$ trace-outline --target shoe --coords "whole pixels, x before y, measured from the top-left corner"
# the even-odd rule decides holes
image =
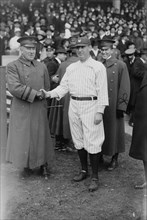
[[[24,179],[25,178],[29,177],[33,174],[33,170],[29,168],[24,168],[24,169],[20,174],[20,178]]]
[[[134,125],[134,123],[132,122],[127,123],[129,124],[129,126],[133,127]]]
[[[139,185],[139,184],[134,186],[135,189],[143,189],[147,188],[147,183],[145,181],[144,183]]]
[[[87,171],[83,170],[79,173],[79,174],[74,177],[73,180],[75,182],[79,182],[87,178]]]
[[[49,171],[48,173],[47,165],[43,165],[41,166],[40,167],[40,172],[43,177],[47,180],[49,176]]]
[[[118,161],[116,160],[112,160],[107,169],[108,171],[112,171],[116,168],[118,167]]]
[[[98,188],[98,179],[96,178],[92,178],[91,181],[89,188],[89,191],[92,192],[97,190]]]

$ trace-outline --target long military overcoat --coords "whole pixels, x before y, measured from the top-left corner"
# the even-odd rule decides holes
[[[136,159],[142,160],[147,162],[147,70],[142,81],[142,82],[139,90],[137,94],[136,101],[135,110],[134,123],[132,139],[131,146],[129,154],[132,157]]]
[[[9,131],[8,136],[6,156],[6,160],[13,163],[16,167],[20,168],[29,167],[33,169],[40,166],[47,162],[50,166],[53,162],[54,154],[53,147],[49,129],[47,115],[46,100],[38,101],[35,97],[38,90],[43,89],[49,90],[50,84],[48,73],[45,65],[35,60],[31,62],[27,61],[20,57],[19,59],[7,65],[7,78],[8,88],[10,92],[13,96],[13,100],[11,108],[10,117]]]
[[[105,140],[102,149],[103,154],[110,156],[114,155],[116,153],[120,153],[125,151],[125,138],[124,123],[124,119],[122,118],[117,118],[116,113],[117,110],[121,110],[125,112],[126,110],[130,94],[130,84],[129,75],[126,64],[124,62],[111,57],[111,58],[107,60],[104,64],[106,66],[107,72],[108,84],[109,106],[106,107],[104,113],[104,120]]]

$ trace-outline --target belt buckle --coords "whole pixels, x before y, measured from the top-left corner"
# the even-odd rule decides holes
[[[92,95],[91,98],[92,102],[94,99],[94,97]]]

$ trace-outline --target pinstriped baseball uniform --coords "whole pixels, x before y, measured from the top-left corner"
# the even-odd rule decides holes
[[[68,91],[71,96],[78,97],[97,97],[97,100],[88,100],[84,101],[75,100],[71,98],[70,102],[69,111],[69,118],[72,137],[76,148],[79,150],[83,148],[89,153],[94,154],[100,152],[104,139],[104,134],[103,121],[98,125],[94,125],[94,116],[96,112],[103,113],[106,105],[108,105],[108,100],[107,79],[106,70],[103,64],[89,57],[85,62],[78,61],[68,66],[59,86],[55,89],[51,91],[51,98],[55,97],[59,99],[63,97]]]

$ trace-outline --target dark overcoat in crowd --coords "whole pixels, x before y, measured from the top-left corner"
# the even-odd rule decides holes
[[[143,63],[143,62],[140,57],[136,57],[136,58],[132,67],[130,78],[131,84],[131,89],[130,100],[129,102],[132,107],[135,107],[136,100],[136,96],[141,84],[143,78],[146,70],[147,68],[147,64]]]
[[[31,62],[27,61],[20,57],[19,59],[7,65],[7,78],[8,88],[10,92],[13,96],[13,100],[10,113],[10,120],[8,138],[7,145],[6,160],[13,163],[16,167],[21,168],[28,167],[28,166],[32,169],[41,166],[47,162],[51,167],[53,162],[54,156],[53,146],[50,134],[47,116],[47,104],[45,99],[41,101],[35,99],[37,90],[38,91],[41,89],[50,90],[50,83],[46,66],[43,64],[35,60]]]
[[[70,96],[68,92],[60,101],[61,106],[62,104],[62,108],[58,108],[57,118],[55,119],[56,129],[56,134],[58,133],[62,134],[65,139],[71,139],[71,136],[69,124],[68,111],[69,108]],[[79,60],[79,58],[75,56],[70,56],[65,62],[61,63],[57,71],[57,73],[59,76],[59,82],[60,82],[66,71],[66,69],[70,64],[75,62]]]
[[[107,70],[108,84],[109,105],[105,109],[103,118],[104,120],[105,140],[103,145],[102,148],[102,153],[106,155],[112,156],[116,153],[120,153],[125,151],[125,138],[124,123],[124,119],[122,118],[117,118],[116,112],[117,110],[121,110],[125,112],[127,107],[128,102],[130,93],[130,83],[129,76],[126,64],[122,61],[119,60],[112,57],[111,56],[104,64]]]
[[[52,77],[56,72],[59,66],[59,64],[57,60],[53,57],[53,58],[46,57],[42,62],[47,66],[49,76],[51,84],[51,90],[55,88],[57,85],[58,84],[52,81]]]
[[[132,157],[136,159],[142,160],[147,162],[147,70],[142,81],[141,85],[137,94],[136,100],[135,111],[134,120],[134,124],[132,138],[131,146],[129,154]]]

